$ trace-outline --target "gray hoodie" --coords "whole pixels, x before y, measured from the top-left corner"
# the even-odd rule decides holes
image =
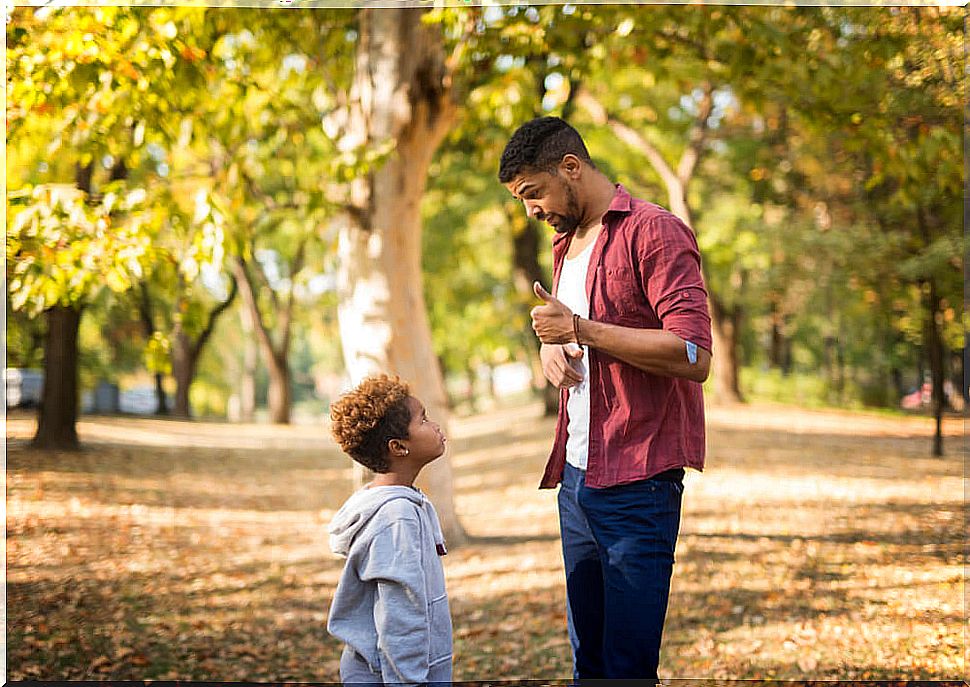
[[[385,683],[415,683],[451,681],[452,628],[442,565],[439,556],[445,554],[443,534],[433,505],[420,491],[406,486],[367,487],[354,493],[336,514],[329,527],[331,550],[347,559],[329,611],[328,631],[343,642]],[[342,663],[342,681],[348,681]]]

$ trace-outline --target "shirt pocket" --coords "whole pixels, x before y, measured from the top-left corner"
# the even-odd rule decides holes
[[[631,318],[643,313],[644,304],[642,294],[642,287],[636,274],[631,268],[624,266],[608,267],[604,266],[599,268],[599,290],[603,300],[603,309],[607,315],[615,315],[625,318]]]

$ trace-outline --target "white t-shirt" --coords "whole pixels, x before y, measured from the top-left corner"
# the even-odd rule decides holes
[[[568,418],[566,452],[566,462],[585,471],[587,464],[590,403],[588,373],[588,347],[583,346],[583,357],[578,360],[570,359],[571,364],[583,375],[583,382],[569,389],[567,406]],[[589,245],[575,258],[565,259],[560,274],[556,297],[574,313],[585,319],[589,317],[589,304],[586,289],[586,281],[590,258],[595,241],[590,241]],[[574,343],[565,345],[576,347]]]

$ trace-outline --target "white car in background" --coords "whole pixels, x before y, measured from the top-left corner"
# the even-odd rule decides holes
[[[42,370],[35,369],[7,368],[5,372],[6,404],[7,408],[30,407],[35,407],[40,404],[42,397],[44,375]]]

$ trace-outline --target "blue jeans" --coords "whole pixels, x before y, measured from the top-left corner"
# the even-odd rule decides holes
[[[585,473],[566,463],[558,497],[562,543],[566,577],[568,626],[574,664],[574,679],[609,678],[638,679],[656,679],[662,633],[667,607],[674,554],[679,527],[683,485],[679,482],[648,480],[602,489],[587,488],[584,483]]]

